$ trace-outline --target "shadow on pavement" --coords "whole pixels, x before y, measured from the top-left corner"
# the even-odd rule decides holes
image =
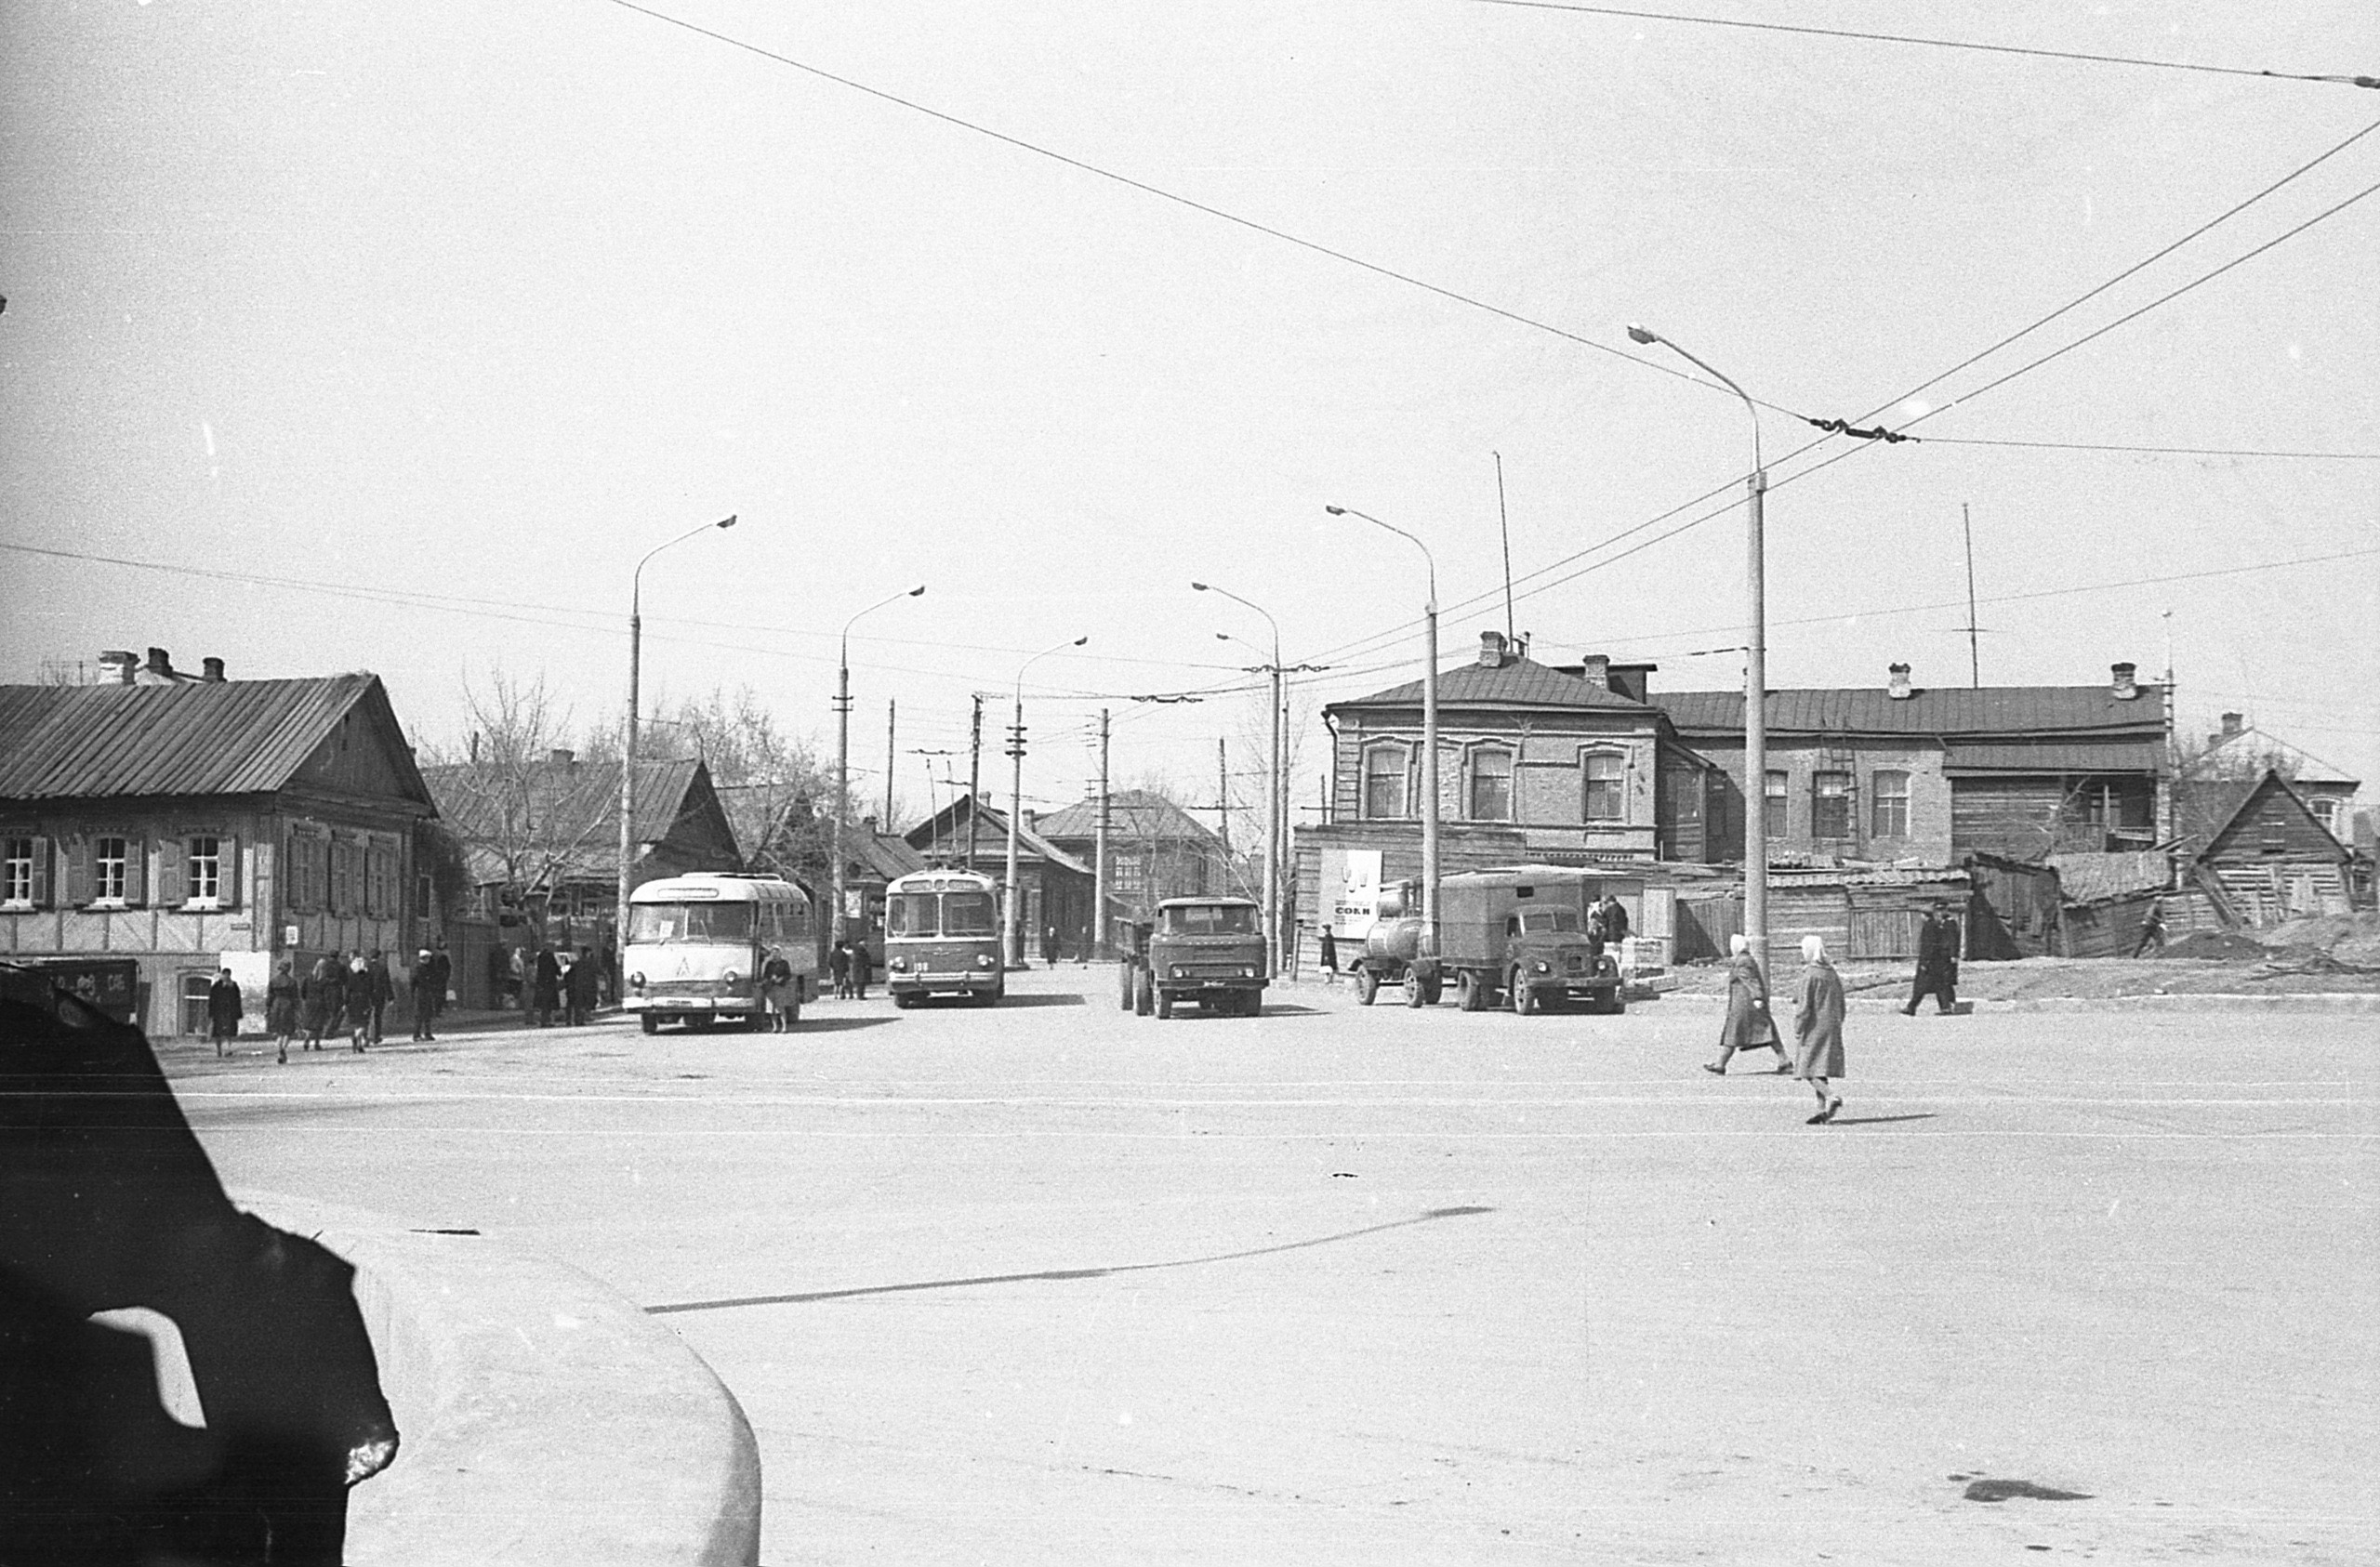
[[[998,1009],[1024,1007],[1077,1007],[1085,1005],[1085,997],[1079,994],[1012,994],[1005,995],[997,1005]]]
[[[1937,1113],[1916,1113],[1897,1115],[1857,1117],[1837,1117],[1827,1124],[1839,1126],[1890,1124],[1920,1121],[1937,1118]]]
[[[755,1306],[807,1303],[870,1296],[1025,1282],[1098,1279],[1121,1274],[1231,1261],[1329,1244],[1383,1231],[1447,1218],[1489,1214],[1493,1208],[1474,1205],[1431,1209],[1413,1217],[1303,1241],[1172,1261],[1120,1265],[1111,1267],[1031,1271],[813,1292],[667,1304],[646,1307],[647,1313],[658,1315]]]
[[[857,1030],[891,1025],[898,1020],[888,1016],[871,1016],[867,1017],[836,1018],[806,1017],[794,1023],[789,1033],[791,1036]],[[755,1037],[767,1037],[764,1034]]]

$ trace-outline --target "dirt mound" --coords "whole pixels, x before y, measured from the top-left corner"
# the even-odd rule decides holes
[[[2162,955],[2168,958],[2228,960],[2254,960],[2266,956],[2266,949],[2251,937],[2233,930],[2203,930],[2191,933],[2168,943]]]
[[[2336,962],[2357,968],[2380,967],[2380,914],[2362,913],[2349,915],[2330,915],[2294,920],[2258,934],[2258,940],[2269,949],[2311,950],[2326,954]]]

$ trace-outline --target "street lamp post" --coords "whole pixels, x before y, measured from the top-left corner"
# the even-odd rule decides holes
[[[1022,714],[1022,687],[1025,672],[1038,661],[1070,647],[1081,647],[1090,640],[1087,635],[1055,644],[1031,656],[1019,667],[1014,687],[1014,718],[1010,752],[1012,761],[1012,785],[1007,838],[1006,873],[1003,914],[1005,963],[1012,968],[1024,966],[1023,933],[1019,926],[1019,830],[1022,793],[1021,770],[1025,748],[1025,731]]]
[[[1423,685],[1423,752],[1421,772],[1422,839],[1422,950],[1433,958],[1436,953],[1440,856],[1440,807],[1438,776],[1438,610],[1434,555],[1418,536],[1354,508],[1327,505],[1326,511],[1334,516],[1354,516],[1405,538],[1422,551],[1428,570],[1429,595],[1425,609],[1425,665]]]
[[[1765,528],[1764,503],[1767,482],[1762,455],[1757,405],[1733,379],[1673,341],[1633,323],[1626,328],[1629,336],[1638,344],[1665,346],[1726,386],[1743,402],[1752,421],[1752,469],[1748,481],[1747,558],[1747,612],[1749,623],[1745,683],[1745,921],[1747,940],[1765,974],[1769,971],[1767,902],[1767,836],[1765,814]]]
[[[1283,670],[1278,625],[1274,616],[1261,606],[1220,586],[1195,581],[1190,585],[1197,591],[1213,592],[1256,612],[1266,620],[1272,633],[1272,655],[1267,669],[1271,677],[1270,717],[1271,757],[1268,776],[1266,872],[1263,889],[1270,964],[1276,974],[1284,968],[1282,916],[1283,803]]]
[[[863,616],[904,598],[921,596],[926,590],[924,584],[892,595],[854,613],[843,625],[840,639],[838,694],[835,703],[839,719],[837,786],[831,837],[832,860],[833,934],[840,936],[845,914],[847,871],[843,834],[849,809],[848,782],[849,716],[851,707],[848,660],[848,641],[852,627]]]
[[[615,965],[623,959],[628,931],[632,873],[635,854],[634,821],[641,676],[641,575],[645,564],[660,552],[712,528],[725,530],[736,524],[737,517],[732,514],[721,520],[699,525],[653,548],[640,559],[632,573],[630,632],[631,639],[625,744],[622,762],[616,863],[617,890],[613,949]]]

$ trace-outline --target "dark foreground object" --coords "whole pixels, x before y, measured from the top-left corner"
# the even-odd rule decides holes
[[[0,964],[0,1563],[91,1567],[155,1562],[338,1564],[343,1551],[347,1488],[390,1464],[398,1442],[346,1263],[315,1243],[275,1229],[233,1206],[182,1115],[143,1036],[24,970]],[[184,1428],[164,1413],[148,1339],[88,1321],[93,1312],[138,1307],[159,1312],[179,1329],[206,1425]]]

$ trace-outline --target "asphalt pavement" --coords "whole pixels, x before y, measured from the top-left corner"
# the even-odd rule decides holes
[[[2367,1318],[2380,1293],[2371,1017],[2233,1013],[1854,1015],[1842,1117],[1813,1128],[1805,1087],[1769,1075],[1706,1075],[1714,1009],[1648,1003],[1618,1019],[1357,1007],[1344,991],[1286,987],[1259,1019],[1137,1019],[1118,1009],[1111,969],[1020,974],[999,1008],[815,1003],[791,1035],[638,1034],[618,1021],[292,1058],[167,1052],[168,1073],[227,1180],[483,1232],[596,1272],[680,1332],[740,1397],[760,1440],[768,1495],[763,1562],[1986,1562],[2040,1554],[2128,1561],[2365,1562],[2380,1551],[2380,1374]]]

